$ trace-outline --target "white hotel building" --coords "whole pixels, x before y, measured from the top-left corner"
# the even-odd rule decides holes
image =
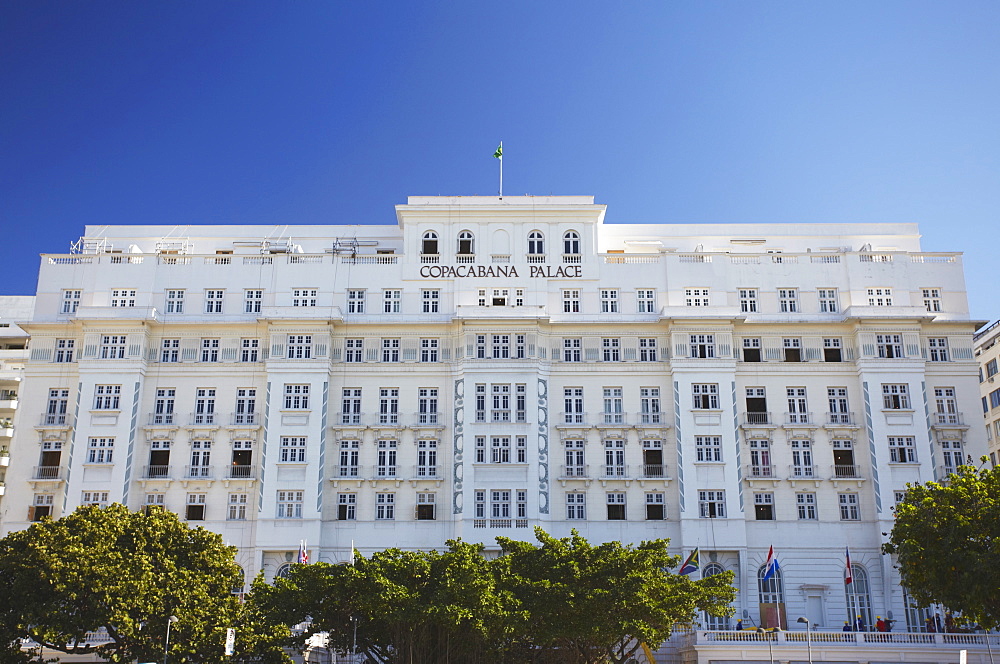
[[[895,569],[879,551],[905,483],[941,478],[965,456],[986,453],[985,428],[964,421],[979,405],[979,385],[960,253],[924,253],[913,224],[605,224],[605,207],[584,196],[545,197],[413,197],[396,207],[397,225],[331,226],[92,226],[68,254],[43,254],[33,319],[23,325],[32,337],[0,524],[7,533],[47,514],[58,518],[83,503],[161,505],[224,535],[248,575],[279,573],[306,539],[312,560],[346,561],[353,543],[363,554],[386,547],[433,548],[456,536],[494,546],[496,535],[530,539],[535,525],[561,537],[576,528],[592,541],[670,538],[677,554],[700,548],[703,573],[734,569],[739,592],[735,608],[747,624],[801,616],[833,630],[860,613],[868,625],[892,611],[897,631],[922,629],[924,615],[909,609]],[[781,578],[761,586],[757,577],[772,544],[781,562]],[[856,583],[844,590],[844,550],[850,546]],[[705,627],[723,628],[732,622],[708,618]]]

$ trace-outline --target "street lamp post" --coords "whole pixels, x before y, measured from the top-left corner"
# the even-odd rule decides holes
[[[769,632],[765,628],[761,627],[757,627],[756,630],[758,634],[765,636],[768,644],[769,654],[769,664],[774,664],[773,651],[771,642],[773,638],[773,632]]]
[[[813,664],[811,648],[810,622],[808,618],[803,617],[799,617],[797,620],[798,623],[804,623],[806,627],[807,640],[807,648],[808,658],[809,664]]]
[[[164,649],[164,664],[168,664],[167,663],[170,635],[170,629],[172,624],[178,621],[178,619],[176,616],[170,615],[167,622],[166,637]]]

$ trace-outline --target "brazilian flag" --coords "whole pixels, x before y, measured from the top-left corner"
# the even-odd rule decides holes
[[[502,150],[502,142],[498,147],[494,154],[494,158],[502,158],[503,155]]]

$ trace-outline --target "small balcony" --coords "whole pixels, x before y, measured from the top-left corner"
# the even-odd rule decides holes
[[[214,479],[214,468],[211,466],[197,466],[185,466],[184,478],[189,479],[210,480]]]
[[[46,481],[59,481],[63,480],[63,470],[61,466],[35,466],[33,470],[32,479]]]
[[[743,414],[743,425],[746,426],[769,425],[773,424],[772,414],[769,412],[747,412]]]
[[[785,413],[785,424],[790,425],[811,425],[815,422],[813,413]]]
[[[832,469],[833,471],[831,479],[863,479],[858,465],[853,465],[835,464]]]
[[[209,412],[205,413],[194,413],[190,415],[189,420],[190,425],[214,425],[220,423],[220,418],[218,414],[214,412]]]
[[[817,466],[813,465],[790,465],[788,479],[793,480],[815,480],[820,479]]]
[[[546,263],[546,254],[526,254],[526,263],[531,264],[542,264]]]
[[[582,412],[573,412],[569,413],[560,413],[558,423],[562,425],[589,426],[588,421],[587,414]]]
[[[242,413],[233,413],[230,420],[231,425],[238,426],[258,425],[260,422],[259,414],[255,412],[244,412]]]
[[[362,413],[346,413],[342,412],[336,415],[335,424],[342,426],[364,426],[364,418]]]
[[[627,422],[628,414],[624,412],[602,412],[600,415],[602,424],[607,425],[625,425]]]
[[[241,465],[235,464],[229,466],[227,474],[227,479],[238,479],[249,480],[256,479],[255,468],[250,465]]]
[[[440,263],[440,254],[421,254],[421,264],[436,264]]]
[[[522,519],[500,518],[483,519],[474,519],[473,526],[475,528],[507,529],[514,528],[528,528],[528,519]]]
[[[475,254],[456,254],[455,259],[456,264],[475,264]]]
[[[828,412],[826,422],[829,425],[836,425],[857,426],[855,415],[853,412]]]
[[[65,413],[60,413],[52,414],[48,413],[42,415],[39,426],[45,427],[48,426],[59,426],[57,427],[69,426],[70,419],[70,415]]]
[[[936,412],[931,415],[933,425],[938,426],[963,426],[965,425],[963,413],[959,412]]]
[[[335,475],[335,478],[348,479],[359,479],[362,477],[360,465],[340,465],[335,467],[334,471]]]
[[[589,465],[583,464],[579,464],[577,465],[563,465],[561,468],[561,474],[559,479],[588,479],[590,476]]]
[[[401,477],[398,466],[394,465],[378,465],[374,467],[374,472],[371,477],[371,479],[392,480],[401,479]]]
[[[771,464],[764,465],[758,464],[751,464],[745,467],[745,477],[749,479],[777,479],[776,467]]]
[[[601,465],[601,479],[620,479],[622,480],[631,479],[631,476],[626,465]]]
[[[150,426],[154,426],[173,425],[178,423],[175,413],[169,412],[167,413],[154,413],[149,415],[147,423]]]
[[[664,464],[640,464],[641,479],[670,479],[668,472],[668,467]]]
[[[565,264],[578,264],[582,263],[582,254],[562,254],[562,262]]]
[[[440,474],[439,467],[436,465],[418,465],[413,467],[411,479],[420,480],[440,480],[444,478]]]
[[[642,412],[637,414],[637,423],[640,425],[660,425],[667,424],[666,413],[658,412]]]
[[[144,467],[142,475],[142,479],[154,479],[167,480],[171,479],[170,469],[170,465],[149,465]]]
[[[442,414],[437,412],[418,412],[413,415],[413,421],[419,425],[432,425],[436,426],[442,424]]]

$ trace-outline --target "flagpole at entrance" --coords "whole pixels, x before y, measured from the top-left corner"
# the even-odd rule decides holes
[[[499,196],[501,199],[503,195],[502,192],[503,177],[502,160],[503,154],[502,149],[502,139],[494,155],[499,161]]]

